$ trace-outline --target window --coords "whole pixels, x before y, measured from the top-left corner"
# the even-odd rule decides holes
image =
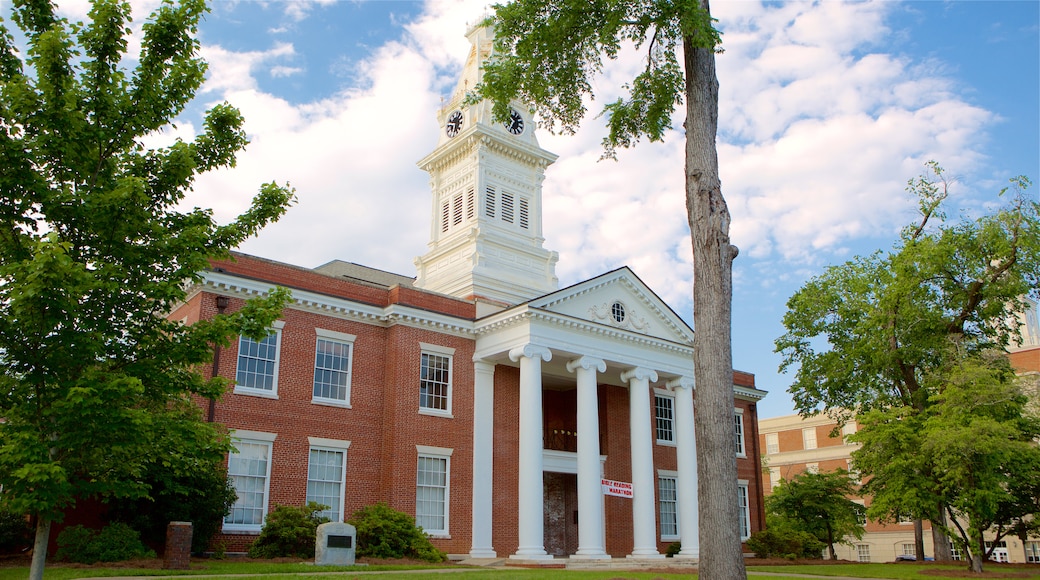
[[[871,562],[870,553],[870,546],[867,544],[856,544],[857,554],[857,560],[860,562]]]
[[[776,454],[780,452],[778,438],[778,433],[765,433],[766,451],[767,454]]]
[[[446,201],[442,204],[441,211],[441,232],[443,233],[448,231],[450,222],[450,204]]]
[[[963,557],[961,552],[959,548],[951,541],[950,553],[951,551],[951,559],[955,561],[962,561]],[[1029,560],[1032,561],[1039,561],[1037,560]]]
[[[803,449],[807,450],[816,449],[817,445],[816,429],[814,428],[806,428],[802,430],[803,445]]]
[[[769,468],[770,478],[770,490],[773,490],[780,485],[781,481],[781,477],[780,468],[776,467]]]
[[[275,321],[273,332],[259,342],[241,335],[239,342],[235,393],[259,395],[273,398],[277,398],[277,384],[279,352],[281,329],[284,325],[284,321]]]
[[[853,484],[857,485],[861,485],[861,476],[858,470],[856,470],[852,460],[850,459],[846,459],[847,466],[847,470],[849,474],[849,477]]]
[[[857,427],[855,421],[851,420],[843,425],[842,428],[843,441],[848,444],[848,436],[855,434],[857,431]]]
[[[307,503],[313,501],[330,507],[317,515],[327,517],[333,522],[343,522],[343,489],[345,480],[346,450],[351,444],[347,441],[330,440],[311,437],[310,442],[306,498]]]
[[[741,541],[747,540],[751,535],[748,482],[744,480],[738,480],[738,499],[740,519],[740,533]]]
[[[485,215],[490,218],[496,218],[496,192],[495,187],[489,186],[486,188],[485,209]]]
[[[897,519],[897,524],[912,524],[914,519],[910,516],[905,514],[900,514]]]
[[[235,449],[229,454],[228,465],[228,476],[231,480],[237,495],[237,499],[224,519],[223,530],[228,531],[260,531],[267,510],[272,444],[275,438],[274,434],[257,432],[235,431],[233,435],[236,440],[234,444]]]
[[[676,540],[679,536],[677,504],[677,475],[670,472],[659,472],[659,492],[660,532],[662,540]]]
[[[674,398],[666,395],[655,395],[655,410],[656,438],[658,443],[675,443],[674,430]]]
[[[819,473],[819,463],[815,462],[806,464],[806,473],[817,474]]]
[[[501,221],[512,224],[514,221],[514,198],[512,193],[508,192],[502,192],[501,197]]]
[[[1027,562],[1034,563],[1040,563],[1040,542],[1036,541],[1027,541],[1025,544],[1025,549],[1027,557]]]
[[[355,336],[316,328],[317,338],[316,343],[313,388],[313,402],[337,404],[349,406],[350,398],[352,349]]]
[[[744,432],[743,421],[743,409],[735,409],[734,417],[735,439],[735,449],[738,457],[746,457]]]
[[[428,534],[435,536],[448,536],[449,467],[452,450],[422,446],[417,446],[418,456],[416,488],[416,523]]]
[[[421,357],[419,410],[428,414],[451,415],[451,372],[453,349],[423,343]]]
[[[901,554],[905,556],[916,556],[916,552],[914,543],[901,543]]]
[[[529,203],[528,199],[521,197],[519,200],[519,226],[524,229],[529,229]]]
[[[857,513],[857,521],[859,525],[864,526],[867,524],[866,508],[864,500],[852,500],[862,508]]]

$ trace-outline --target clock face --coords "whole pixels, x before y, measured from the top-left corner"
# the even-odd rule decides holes
[[[520,135],[524,130],[524,120],[520,113],[515,110],[510,111],[509,119],[504,124],[505,128],[513,135]]]
[[[445,127],[446,134],[449,138],[453,138],[459,133],[463,125],[464,118],[462,113],[459,109],[450,114]]]

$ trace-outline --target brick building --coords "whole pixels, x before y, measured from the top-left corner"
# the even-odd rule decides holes
[[[172,316],[189,323],[241,307],[243,300],[281,286],[292,290],[293,299],[264,341],[243,338],[218,352],[211,372],[235,379],[235,390],[207,409],[212,420],[228,425],[237,444],[228,466],[239,496],[219,539],[232,551],[242,551],[253,540],[271,506],[315,500],[330,506],[329,516],[338,520],[366,505],[382,502],[413,515],[438,547],[453,555],[538,560],[553,558],[661,557],[668,544],[682,539],[684,557],[698,557],[693,395],[692,329],[626,266],[560,290],[555,273],[556,253],[542,248],[541,181],[555,156],[539,147],[527,108],[515,107],[507,124],[493,122],[488,103],[466,105],[465,90],[479,82],[479,65],[492,46],[485,29],[470,30],[473,48],[454,96],[437,114],[442,129],[437,147],[419,165],[432,176],[431,239],[428,252],[416,260],[418,277],[411,278],[340,261],[309,269],[240,254],[215,264]],[[734,371],[734,423],[743,537],[763,527],[756,404],[766,393],[755,388],[753,375]],[[617,482],[615,495],[606,495],[604,481]]]

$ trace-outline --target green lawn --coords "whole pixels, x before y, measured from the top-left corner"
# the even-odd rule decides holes
[[[364,578],[367,572],[390,571],[372,578],[408,578],[413,579],[434,577],[433,566],[412,566],[316,567],[308,563],[277,563],[237,561],[233,560],[213,560],[192,564],[197,567],[189,571],[167,571],[153,568],[97,567],[71,567],[48,565],[45,575],[46,580],[69,580],[77,578],[124,576],[142,576],[203,575],[230,579],[240,575],[262,575],[265,580],[299,578],[303,575],[320,574],[327,578]],[[942,566],[931,563],[913,564],[849,564],[830,565],[748,566],[749,576],[759,580],[799,580],[785,574],[811,574],[821,576],[843,576],[859,578],[933,580],[937,578],[955,578],[951,576],[924,575],[923,570],[948,569],[955,572],[963,571],[965,566]],[[688,574],[659,572],[634,572],[619,570],[587,571],[572,571],[557,569],[474,568],[452,567],[444,577],[457,576],[469,580],[489,578],[496,580],[542,580],[555,579],[578,580],[688,580],[694,576]],[[28,567],[0,567],[0,580],[22,580],[28,576]],[[1040,580],[1040,567],[1008,569],[992,565],[987,570],[993,572],[1005,571],[1030,574],[1029,580]],[[756,575],[760,571],[783,574],[784,576],[768,576]]]

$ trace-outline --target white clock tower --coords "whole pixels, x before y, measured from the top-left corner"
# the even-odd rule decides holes
[[[440,135],[436,149],[417,164],[429,173],[432,192],[431,235],[428,252],[415,260],[418,272],[415,285],[420,288],[460,297],[475,297],[511,305],[521,303],[558,289],[555,267],[559,254],[543,248],[542,223],[542,184],[545,169],[557,156],[541,148],[534,134],[535,124],[527,108],[515,102],[508,122],[494,122],[489,101],[467,106],[466,96],[481,80],[481,63],[491,54],[493,43],[492,30],[477,24],[468,33],[472,48],[459,82],[451,98],[438,113]]]

